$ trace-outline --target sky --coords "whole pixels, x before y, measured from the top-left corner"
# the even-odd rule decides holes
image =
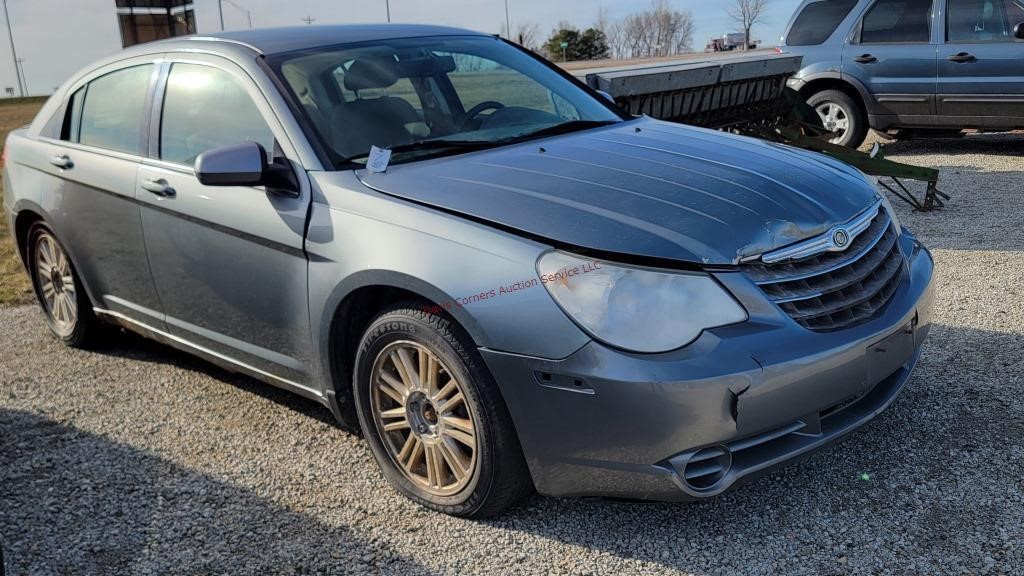
[[[317,18],[317,22],[366,21],[380,21],[386,18],[385,0],[287,0],[234,0],[235,4],[250,9],[256,26],[302,24],[300,19],[308,15]],[[398,22],[435,23],[465,27],[487,32],[500,32],[504,22],[504,0],[390,0],[392,20]],[[514,30],[517,22],[531,22],[539,25],[544,36],[560,21],[566,20],[584,29],[593,23],[602,7],[607,8],[610,17],[616,19],[649,8],[652,0],[508,0],[510,17]],[[727,13],[731,0],[669,0],[670,5],[678,10],[690,10],[696,18],[695,48],[702,49],[708,38],[736,30]],[[765,24],[757,27],[755,37],[773,45],[800,0],[768,0],[769,7]],[[224,2],[225,18],[228,27],[246,27],[245,13]],[[216,1],[205,2],[212,9],[216,9]],[[197,8],[204,0],[197,0]]]
[[[23,60],[24,75],[31,95],[50,94],[73,73],[91,62],[121,49],[121,45],[114,0],[6,0],[18,57]],[[314,25],[353,22],[380,22],[386,20],[386,1],[380,0],[223,0],[225,27],[230,30],[249,27],[244,9],[251,12],[254,27],[304,25],[303,17],[315,18]],[[505,0],[390,0],[392,22],[444,24],[495,33],[501,32],[505,17]],[[519,23],[536,23],[545,39],[558,22],[565,20],[583,28],[592,25],[602,8],[606,8],[611,19],[618,19],[650,7],[650,0],[508,0],[510,18],[514,30]],[[673,9],[692,11],[696,21],[694,48],[702,49],[708,38],[737,30],[727,13],[731,0],[668,0]],[[752,36],[770,46],[776,43],[799,0],[768,0],[769,7],[764,24],[756,26]],[[199,33],[217,31],[220,27],[217,0],[194,0]],[[0,96],[4,95],[6,88],[18,86],[8,38],[0,38]]]

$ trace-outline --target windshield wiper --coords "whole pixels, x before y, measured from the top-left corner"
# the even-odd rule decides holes
[[[532,132],[528,132],[502,141],[504,143],[517,142],[540,137],[559,135],[614,124],[621,122],[620,120],[574,120],[546,127]]]
[[[414,152],[425,151],[458,150],[459,152],[480,150],[499,146],[503,143],[490,141],[457,140],[436,139],[432,140],[425,140],[392,147],[389,149],[392,155]],[[339,165],[351,164],[369,157],[370,152],[368,151],[339,160]]]

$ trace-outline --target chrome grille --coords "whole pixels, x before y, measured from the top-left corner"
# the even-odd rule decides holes
[[[853,240],[844,252],[825,252],[806,258],[776,263],[753,262],[743,266],[745,272],[763,291],[791,317],[806,328],[817,331],[833,331],[857,325],[875,316],[890,300],[898,287],[903,267],[903,259],[898,247],[897,234],[885,209],[877,207],[877,213],[868,227]]]

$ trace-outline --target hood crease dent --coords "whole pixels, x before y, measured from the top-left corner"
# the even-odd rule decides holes
[[[820,234],[850,219],[869,206],[878,194],[873,186],[858,170],[824,155],[730,134],[643,118],[597,129],[461,155],[392,166],[385,173],[356,172],[363,184],[379,192],[450,212],[528,236],[596,252],[684,264],[731,266],[749,258]]]

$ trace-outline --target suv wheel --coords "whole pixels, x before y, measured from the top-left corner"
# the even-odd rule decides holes
[[[827,130],[834,132],[834,137],[829,141],[835,144],[852,148],[858,148],[866,138],[868,130],[868,124],[865,115],[857,102],[846,93],[838,90],[826,90],[815,94],[808,100],[808,104],[816,110]]]
[[[391,308],[376,318],[363,335],[355,360],[355,399],[361,428],[386,478],[398,491],[426,507],[452,515],[479,518],[501,513],[533,488],[511,419],[493,380],[484,367],[472,341],[444,317],[426,312],[409,303]]]
[[[96,343],[99,325],[92,311],[91,305],[67,253],[50,228],[42,223],[37,223],[29,230],[28,241],[29,267],[32,281],[38,300],[44,312],[50,330],[67,345],[80,348],[88,347]]]

